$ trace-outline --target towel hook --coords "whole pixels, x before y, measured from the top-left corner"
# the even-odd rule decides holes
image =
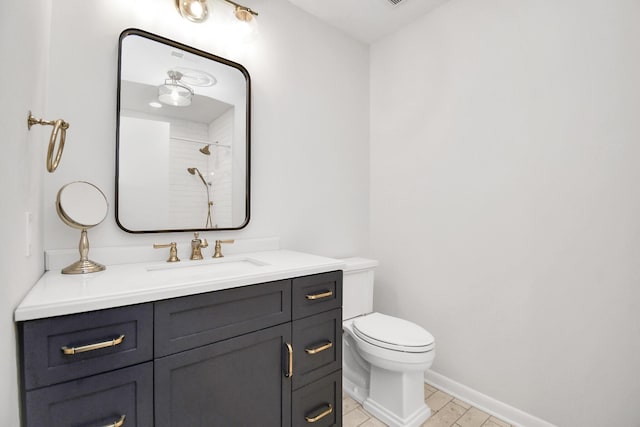
[[[52,121],[48,121],[41,119],[36,119],[32,114],[30,110],[27,122],[29,131],[34,124],[54,126],[50,138],[47,153],[47,170],[51,173],[55,171],[59,164],[63,151],[66,138],[66,131],[69,127],[70,124],[61,119]],[[54,156],[54,151],[56,140],[60,134],[58,148]]]

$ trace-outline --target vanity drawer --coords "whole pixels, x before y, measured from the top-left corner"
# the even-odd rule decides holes
[[[29,390],[48,385],[79,378],[151,360],[153,356],[153,307],[151,303],[23,322],[19,323],[20,337],[20,346],[24,361],[21,367],[25,390]]]
[[[291,321],[291,280],[273,282],[178,298],[155,303],[155,358],[202,346],[261,329]]]
[[[123,427],[153,427],[153,362],[148,362],[143,364],[121,369],[107,373],[27,392],[26,396],[25,427],[60,426],[113,426],[124,419]]]
[[[335,426],[338,427],[342,426],[342,373],[340,371],[319,380],[295,391],[292,398],[292,425],[297,427],[302,426],[325,427]]]
[[[293,279],[293,318],[297,319],[333,309],[342,307],[342,270],[337,271],[301,277]]]
[[[297,389],[341,368],[342,360],[342,309],[336,309],[299,320],[293,323],[293,335],[294,363],[293,367],[294,374],[292,378],[293,382],[293,388]]]

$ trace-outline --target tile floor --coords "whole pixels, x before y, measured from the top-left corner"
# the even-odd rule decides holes
[[[494,417],[429,385],[425,383],[425,401],[432,411],[431,417],[421,427],[512,427],[507,423]],[[345,395],[343,399],[343,427],[385,427],[386,425],[369,414],[353,399]]]

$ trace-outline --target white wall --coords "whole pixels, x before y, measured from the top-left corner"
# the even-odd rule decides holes
[[[167,173],[170,169],[170,125],[169,121],[152,120],[122,115],[120,122],[120,136],[129,143],[121,145],[120,152],[123,158],[119,165],[119,173],[122,184],[119,189],[119,223],[130,230],[161,229],[171,229],[168,227],[171,210],[168,202],[171,188],[169,184],[171,173]],[[146,194],[148,188],[155,189],[150,194]],[[186,168],[182,168],[183,175],[187,174]]]
[[[405,317],[426,327],[436,337],[438,353],[433,369],[442,375],[562,427],[640,426],[640,282],[640,166],[640,2],[628,0],[545,0],[541,1],[453,0],[411,25],[371,47],[371,254],[382,262],[377,272],[377,309]]]
[[[63,117],[71,123],[65,153],[58,173],[45,181],[45,206],[52,206],[57,190],[67,182],[82,179],[97,184],[108,197],[111,211],[105,222],[90,231],[91,247],[150,244],[178,241],[180,251],[188,251],[191,234],[131,235],[120,230],[115,223],[113,211],[115,150],[115,121],[118,35],[126,28],[137,27],[241,63],[248,69],[252,79],[253,122],[252,129],[251,222],[244,231],[204,233],[207,240],[230,237],[241,238],[281,236],[281,246],[332,256],[345,256],[364,252],[368,238],[368,48],[321,23],[283,0],[249,1],[248,5],[259,11],[260,37],[249,47],[236,46],[216,17],[231,10],[228,5],[215,0],[212,20],[198,25],[182,19],[175,10],[174,1],[128,0],[53,0],[52,20],[49,109],[53,115]],[[45,248],[76,248],[78,233],[65,226],[52,209],[45,209]],[[159,261],[167,255],[158,253]]]
[[[0,157],[1,204],[0,215],[0,234],[2,241],[0,266],[0,379],[0,426],[19,426],[18,379],[16,357],[16,340],[13,311],[23,297],[44,270],[42,197],[45,156],[51,128],[37,126],[28,131],[25,122],[30,109],[35,116],[49,118],[45,108],[47,84],[48,39],[51,14],[49,4],[42,4],[35,8],[27,2],[0,2],[0,55],[3,59],[3,75],[2,102],[0,106],[0,122],[2,153]],[[26,227],[25,212],[32,212],[31,243],[31,255],[26,257]]]

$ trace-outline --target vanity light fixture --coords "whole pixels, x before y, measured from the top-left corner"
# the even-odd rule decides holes
[[[254,20],[254,16],[258,16],[258,13],[247,7],[230,0],[224,0],[228,3],[235,6],[234,16],[240,21],[249,23]]]
[[[222,0],[233,6],[235,19],[231,18],[234,21],[232,33],[236,33],[233,36],[246,42],[251,41],[256,37],[258,32],[256,18],[259,14],[250,8],[242,5],[232,0]],[[208,0],[175,0],[175,5],[182,17],[196,23],[203,23],[209,16]]]
[[[191,100],[194,93],[192,89],[180,81],[182,77],[182,73],[170,69],[167,73],[169,77],[163,85],[159,86],[158,92],[159,90],[158,100],[165,104],[175,106],[187,106],[191,104]]]
[[[175,0],[176,7],[181,15],[183,17],[188,20],[192,22],[199,23],[204,22],[208,18],[209,12],[207,2],[207,0]]]

